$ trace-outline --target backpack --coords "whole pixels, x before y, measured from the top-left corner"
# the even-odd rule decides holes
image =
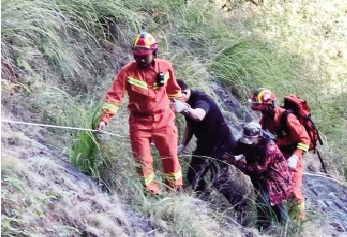
[[[307,101],[303,100],[299,97],[294,95],[289,95],[284,97],[284,106],[280,106],[286,110],[282,114],[280,119],[281,129],[289,135],[289,130],[287,126],[287,117],[290,112],[296,115],[301,125],[303,125],[309,136],[311,141],[309,147],[309,151],[313,150],[316,151],[317,140],[321,146],[323,142],[315,125],[311,118],[311,111]]]

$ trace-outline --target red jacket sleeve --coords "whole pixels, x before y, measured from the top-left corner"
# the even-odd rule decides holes
[[[116,77],[114,81],[110,87],[108,93],[107,91],[105,102],[102,107],[102,115],[100,121],[104,121],[106,123],[116,114],[120,103],[124,96],[124,95],[126,88],[126,70],[122,69],[121,70]]]
[[[292,137],[294,141],[298,143],[297,146],[296,151],[295,149],[294,154],[300,157],[302,156],[303,152],[307,152],[309,148],[310,142],[310,138],[307,132],[303,126],[302,126],[297,118],[294,114],[290,113],[289,112],[287,119],[287,125],[289,132],[290,136]]]
[[[176,80],[173,69],[171,63],[170,66],[166,75],[168,78],[166,90],[168,96],[170,100],[177,99],[183,101],[181,90]]]

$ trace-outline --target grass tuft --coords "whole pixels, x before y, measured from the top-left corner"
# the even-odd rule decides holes
[[[345,18],[345,6],[338,0],[328,2],[323,0],[303,1],[261,1],[256,5],[248,1],[234,1],[230,12],[220,11],[213,3],[203,0],[154,1],[58,0],[54,1],[42,0],[25,1],[21,0],[3,0],[1,9],[2,17],[1,27],[2,39],[2,79],[3,105],[24,119],[50,124],[94,129],[98,121],[100,105],[109,86],[120,67],[133,58],[128,52],[134,35],[143,29],[152,33],[160,44],[160,57],[173,61],[176,77],[185,79],[192,87],[205,91],[217,100],[218,96],[211,86],[210,82],[219,82],[240,100],[242,109],[246,108],[246,102],[252,90],[258,87],[269,87],[277,96],[279,104],[284,95],[294,93],[309,101],[312,108],[312,116],[323,136],[326,145],[319,148],[328,166],[329,173],[347,177],[346,132],[346,80],[347,70],[345,50],[347,46],[344,33],[347,29]],[[139,214],[150,216],[150,220],[156,231],[150,232],[173,236],[221,236],[218,230],[226,213],[222,202],[217,202],[209,207],[188,195],[173,195],[163,192],[165,197],[159,201],[144,194],[142,182],[136,173],[128,137],[128,116],[125,99],[115,119],[109,123],[107,129],[125,137],[118,137],[81,131],[77,132],[54,129],[49,129],[45,134],[45,141],[68,155],[74,165],[83,171],[97,178],[110,190],[119,194],[122,202],[128,204]],[[97,233],[97,229],[105,228],[113,236],[122,232],[102,216],[87,217],[94,223],[84,230],[81,224],[74,226],[48,225],[48,233],[63,233],[75,235],[82,233]],[[26,233],[22,225],[26,226],[24,213],[17,215],[7,211],[2,218],[4,224],[3,231],[9,235],[29,236],[33,233]],[[29,190],[22,185],[24,177],[12,174],[10,169],[5,167],[2,183],[6,185],[6,189],[18,193]],[[46,210],[41,203],[50,199],[34,192],[31,196],[30,218],[45,226],[38,218]],[[163,188],[160,162],[153,147],[156,178]],[[3,192],[1,196],[11,195],[11,202],[5,204],[18,212],[16,206],[22,207],[27,205],[14,200],[15,194]],[[244,120],[235,115],[237,111],[224,111],[240,125]],[[181,157],[183,170],[187,169],[189,157]],[[65,216],[72,219],[73,214],[61,209]],[[250,224],[254,215],[251,211],[248,215]],[[178,122],[182,131],[182,117]],[[112,230],[102,223],[110,223]]]

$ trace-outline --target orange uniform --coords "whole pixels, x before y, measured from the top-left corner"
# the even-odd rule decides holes
[[[140,174],[144,179],[144,184],[148,191],[155,193],[159,192],[158,184],[153,181],[154,177],[153,166],[152,168],[153,159],[150,152],[150,139],[154,142],[159,152],[162,161],[165,183],[170,187],[175,189],[179,188],[183,185],[181,170],[177,154],[177,129],[174,123],[175,116],[174,112],[170,109],[170,99],[181,99],[181,91],[176,81],[173,70],[172,65],[164,59],[154,59],[153,63],[147,68],[139,68],[134,61],[121,68],[106,96],[106,102],[102,108],[104,112],[100,120],[106,123],[116,114],[119,104],[124,96],[125,91],[128,91],[129,101],[128,108],[130,112],[129,122],[130,128],[130,136],[132,149],[135,160],[142,165],[139,169]],[[159,87],[157,83],[157,75],[160,71],[164,74],[164,85]]]
[[[294,196],[301,210],[300,216],[303,220],[304,216],[304,198],[301,189],[303,172],[303,168],[302,157],[303,153],[308,151],[310,142],[310,138],[304,127],[300,123],[296,116],[291,113],[288,114],[287,121],[287,126],[289,130],[289,134],[278,134],[280,127],[281,116],[284,110],[284,109],[278,106],[275,106],[273,111],[275,112],[273,118],[263,117],[260,123],[264,129],[267,129],[276,136],[277,140],[277,144],[281,151],[287,159],[294,153],[298,158],[298,162],[296,167],[293,173],[295,181]]]

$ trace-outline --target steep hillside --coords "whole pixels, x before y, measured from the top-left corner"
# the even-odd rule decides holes
[[[291,224],[287,229],[273,229],[265,235],[261,235],[252,228],[242,227],[241,223],[252,226],[252,215],[244,213],[244,220],[237,219],[230,206],[220,202],[220,194],[212,192],[211,199],[204,201],[195,198],[188,193],[174,194],[165,194],[158,199],[147,198],[141,203],[129,203],[129,198],[119,193],[112,191],[96,180],[82,173],[71,165],[67,157],[63,156],[59,150],[52,150],[47,142],[47,137],[53,134],[44,127],[30,125],[21,125],[7,122],[2,124],[2,230],[2,236],[88,236],[93,237],[100,236],[245,236],[249,237],[266,236],[290,236],[297,231]],[[306,157],[306,163],[303,190],[306,200],[306,208],[309,218],[300,231],[300,236],[337,236],[344,237],[347,232],[347,188],[337,180],[327,177],[317,172],[318,158],[312,155]],[[226,112],[239,103],[229,95],[220,87],[212,85],[215,90],[219,92],[221,102],[226,106]],[[2,115],[2,121],[18,121],[15,114],[10,115],[5,109]],[[234,131],[239,131],[239,127],[233,126]],[[146,205],[140,209],[136,205]],[[231,178],[235,177],[235,173],[231,173]]]
[[[112,236],[226,236],[231,232],[236,236],[258,236],[255,230],[244,228],[233,220],[228,224],[216,219],[208,204],[187,194],[168,195],[159,199],[148,198],[144,203],[135,203],[131,205],[125,200],[129,198],[113,192],[105,192],[100,183],[92,181],[90,177],[85,175],[71,165],[67,158],[61,155],[60,151],[54,151],[47,147],[44,136],[46,132],[39,127],[4,123],[2,127],[2,183],[2,210],[2,222],[1,226],[2,236],[87,236],[91,237]],[[136,213],[135,205],[146,205],[147,213]],[[2,113],[2,118],[8,120],[14,117]],[[174,212],[185,212],[177,217]],[[174,229],[179,226],[185,229],[179,230]]]
[[[279,99],[288,92],[297,94],[310,101],[313,117],[324,138],[325,145],[319,148],[327,165],[329,176],[319,173],[320,165],[315,156],[307,155],[305,162],[306,171],[304,189],[307,199],[308,221],[299,228],[293,222],[287,229],[275,228],[266,234],[270,236],[343,236],[346,231],[346,193],[344,187],[347,175],[346,130],[346,79],[347,74],[346,55],[347,9],[341,0],[290,1],[252,1],[240,0],[222,2],[223,9],[206,0],[175,1],[157,0],[141,1],[67,0],[3,0],[2,4],[1,81],[2,119],[79,128],[94,129],[105,93],[119,68],[131,60],[130,47],[134,34],[141,30],[147,30],[155,36],[160,45],[159,56],[173,61],[177,77],[185,79],[190,86],[203,90],[215,98],[235,131],[239,131],[240,125],[255,118],[249,111],[246,100],[253,89],[262,86],[271,88]],[[128,113],[124,101],[116,117],[107,127],[107,132],[118,135],[97,134],[84,130],[73,130],[2,123],[2,235],[10,236],[260,236],[254,229],[254,212],[251,207],[239,215],[215,192],[207,202],[192,197],[189,193],[173,194],[164,192],[160,198],[147,197],[142,191],[142,185],[135,172],[128,136]],[[237,171],[232,170],[231,180],[249,191],[250,185]],[[155,165],[158,183],[162,183],[160,163],[156,158]],[[185,173],[190,155],[182,155],[180,159]],[[182,117],[178,116],[177,125],[182,131]]]

